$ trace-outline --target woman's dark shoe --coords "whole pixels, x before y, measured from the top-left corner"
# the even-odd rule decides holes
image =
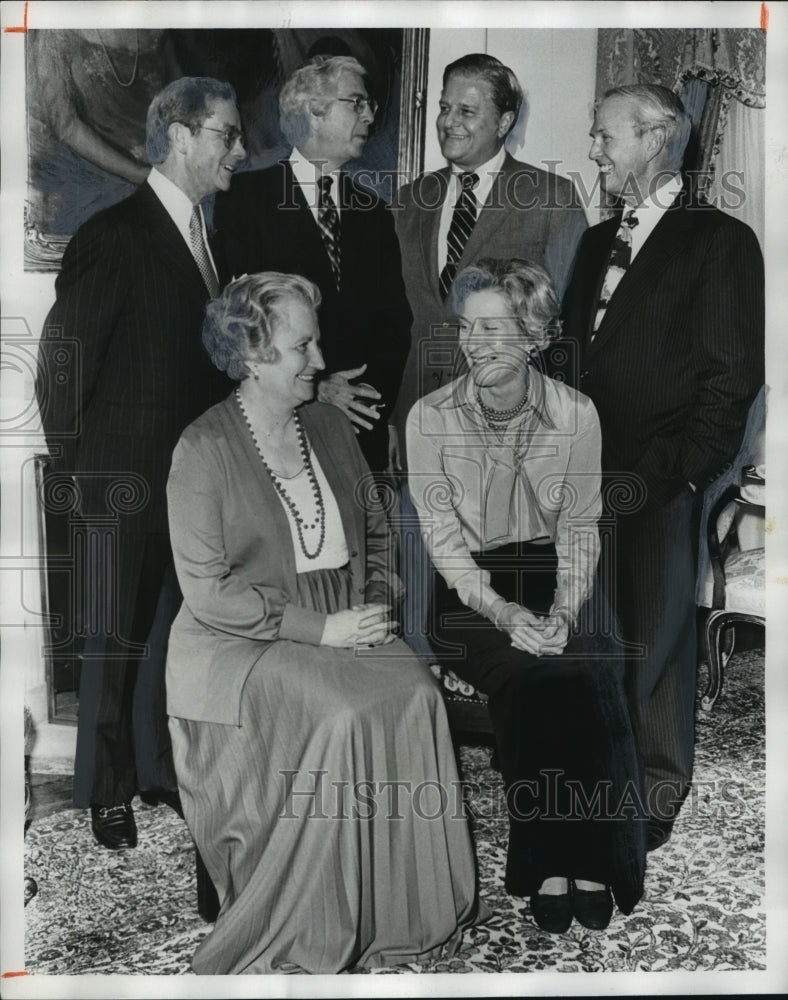
[[[531,915],[536,923],[542,930],[552,933],[563,933],[568,930],[572,922],[572,904],[569,892],[555,895],[536,893],[530,896]]]
[[[612,895],[610,888],[606,886],[603,890],[585,890],[577,888],[576,884],[572,882],[572,907],[574,915],[580,924],[589,929],[596,930],[602,930],[608,927],[614,908]]]
[[[127,803],[113,807],[91,806],[91,824],[94,835],[99,843],[111,850],[133,848],[137,846],[137,830],[133,812],[131,805]]]

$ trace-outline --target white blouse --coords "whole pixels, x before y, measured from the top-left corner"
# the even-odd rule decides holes
[[[288,519],[295,553],[296,570],[299,574],[321,569],[339,568],[349,562],[349,557],[344,530],[338,505],[315,452],[310,450],[310,458],[319,486],[325,510],[325,535],[322,550],[317,558],[311,559],[304,554],[299,537],[298,526],[288,505],[279,497]],[[304,466],[295,477],[275,477],[280,486],[288,496],[303,520],[301,528],[307,552],[316,552],[320,537],[320,519],[315,494]]]
[[[557,585],[553,607],[568,608],[574,617],[590,592],[600,551],[598,523],[601,512],[601,434],[597,412],[588,397],[531,369],[530,403],[502,434],[489,430],[477,402],[470,376],[463,377],[417,401],[406,420],[410,492],[419,516],[422,535],[435,567],[466,606],[486,616],[499,596],[490,585],[490,573],[479,568],[470,553],[491,550],[516,541],[553,541],[558,555]],[[541,422],[538,410],[548,413],[554,427]]]

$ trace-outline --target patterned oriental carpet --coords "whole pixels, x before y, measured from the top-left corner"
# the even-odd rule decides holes
[[[491,921],[467,933],[461,952],[452,960],[387,969],[382,972],[439,973],[556,971],[561,972],[716,971],[765,969],[764,850],[765,777],[763,652],[750,651],[735,655],[726,672],[726,689],[712,714],[697,713],[697,758],[695,784],[667,845],[649,856],[644,898],[628,918],[616,912],[607,932],[590,932],[576,923],[562,936],[542,933],[529,918],[527,900],[507,896],[502,885],[507,829],[499,774],[490,768],[488,748],[460,747],[462,775],[475,787],[471,802],[482,894],[494,912]],[[33,823],[26,836],[26,874],[37,880],[38,892],[26,909],[26,970],[33,974],[188,974],[190,956],[208,928],[197,913],[194,850],[185,824],[168,808],[148,808],[135,801],[140,847],[117,855],[94,844],[87,811],[67,810]]]

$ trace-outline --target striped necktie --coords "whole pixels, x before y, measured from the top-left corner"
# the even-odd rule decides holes
[[[447,256],[446,263],[440,274],[441,297],[445,302],[457,271],[459,262],[477,218],[477,201],[473,192],[479,181],[478,174],[467,172],[458,175],[462,188],[454,208],[451,222],[447,237]]]
[[[191,251],[211,298],[215,298],[219,292],[219,286],[218,279],[207,251],[203,236],[201,212],[199,206],[194,205],[190,219],[189,230]]]
[[[318,182],[319,191],[317,219],[323,241],[338,290],[340,286],[341,263],[340,252],[340,224],[338,211],[330,192],[334,178],[330,176],[321,176]]]
[[[639,224],[635,213],[635,209],[631,208],[624,213],[611,250],[597,309],[594,325],[594,333],[598,330],[604,316],[610,300],[623,277],[631,262],[632,254],[632,229]]]

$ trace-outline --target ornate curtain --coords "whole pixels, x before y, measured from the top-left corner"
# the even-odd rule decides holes
[[[661,84],[680,94],[696,127],[685,167],[697,172],[698,188],[704,196],[749,224],[763,241],[763,144],[743,141],[763,134],[763,110],[765,106],[765,33],[759,29],[600,29],[598,33],[597,92],[600,96],[611,87],[640,83]]]

